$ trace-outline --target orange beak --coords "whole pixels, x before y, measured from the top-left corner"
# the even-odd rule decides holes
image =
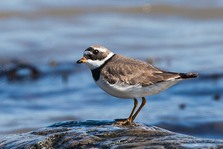
[[[76,62],[76,63],[80,64],[83,63],[84,63],[88,60],[84,57],[81,58],[81,59]]]

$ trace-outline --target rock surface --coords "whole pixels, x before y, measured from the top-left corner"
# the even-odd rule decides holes
[[[136,126],[120,126],[114,123],[114,121],[94,121],[90,120],[88,121],[70,121],[60,122],[52,125],[48,127],[27,133],[13,135],[9,135],[1,139],[0,140],[0,148],[13,149],[21,148],[40,149],[44,148],[48,149],[53,148],[149,148],[158,149],[167,148],[171,149],[176,148],[223,148],[223,140],[201,139],[190,136],[180,134],[172,132],[154,126],[150,126],[139,124],[134,125]]]

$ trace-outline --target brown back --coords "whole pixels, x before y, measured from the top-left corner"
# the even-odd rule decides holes
[[[175,73],[163,71],[153,66],[142,61],[137,60],[119,55],[115,55],[112,59],[111,61],[107,62],[107,64],[101,69],[101,73],[104,77],[110,84],[114,84],[119,81],[119,83],[123,83],[123,85],[134,85],[138,84],[144,87],[147,86],[160,82],[162,82],[172,78],[178,78],[180,77],[178,73]]]

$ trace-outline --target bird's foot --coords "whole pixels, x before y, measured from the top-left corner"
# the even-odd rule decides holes
[[[135,124],[132,120],[128,119],[115,119],[115,124],[120,125],[134,125]]]

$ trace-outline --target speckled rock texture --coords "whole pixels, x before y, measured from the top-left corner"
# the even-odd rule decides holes
[[[118,148],[122,149],[131,148],[135,148],[139,149],[144,148],[157,149],[161,149],[168,148],[166,149],[197,148],[223,148],[223,140],[201,139],[168,131],[154,126],[149,126],[141,124],[130,125],[124,126],[117,125],[114,121],[97,121],[89,120],[87,121],[69,121],[61,122],[51,125],[51,126],[34,131],[31,132],[13,135],[9,135],[5,137],[0,139],[0,148],[11,149],[21,149],[25,148],[34,149],[47,149],[82,148]]]

